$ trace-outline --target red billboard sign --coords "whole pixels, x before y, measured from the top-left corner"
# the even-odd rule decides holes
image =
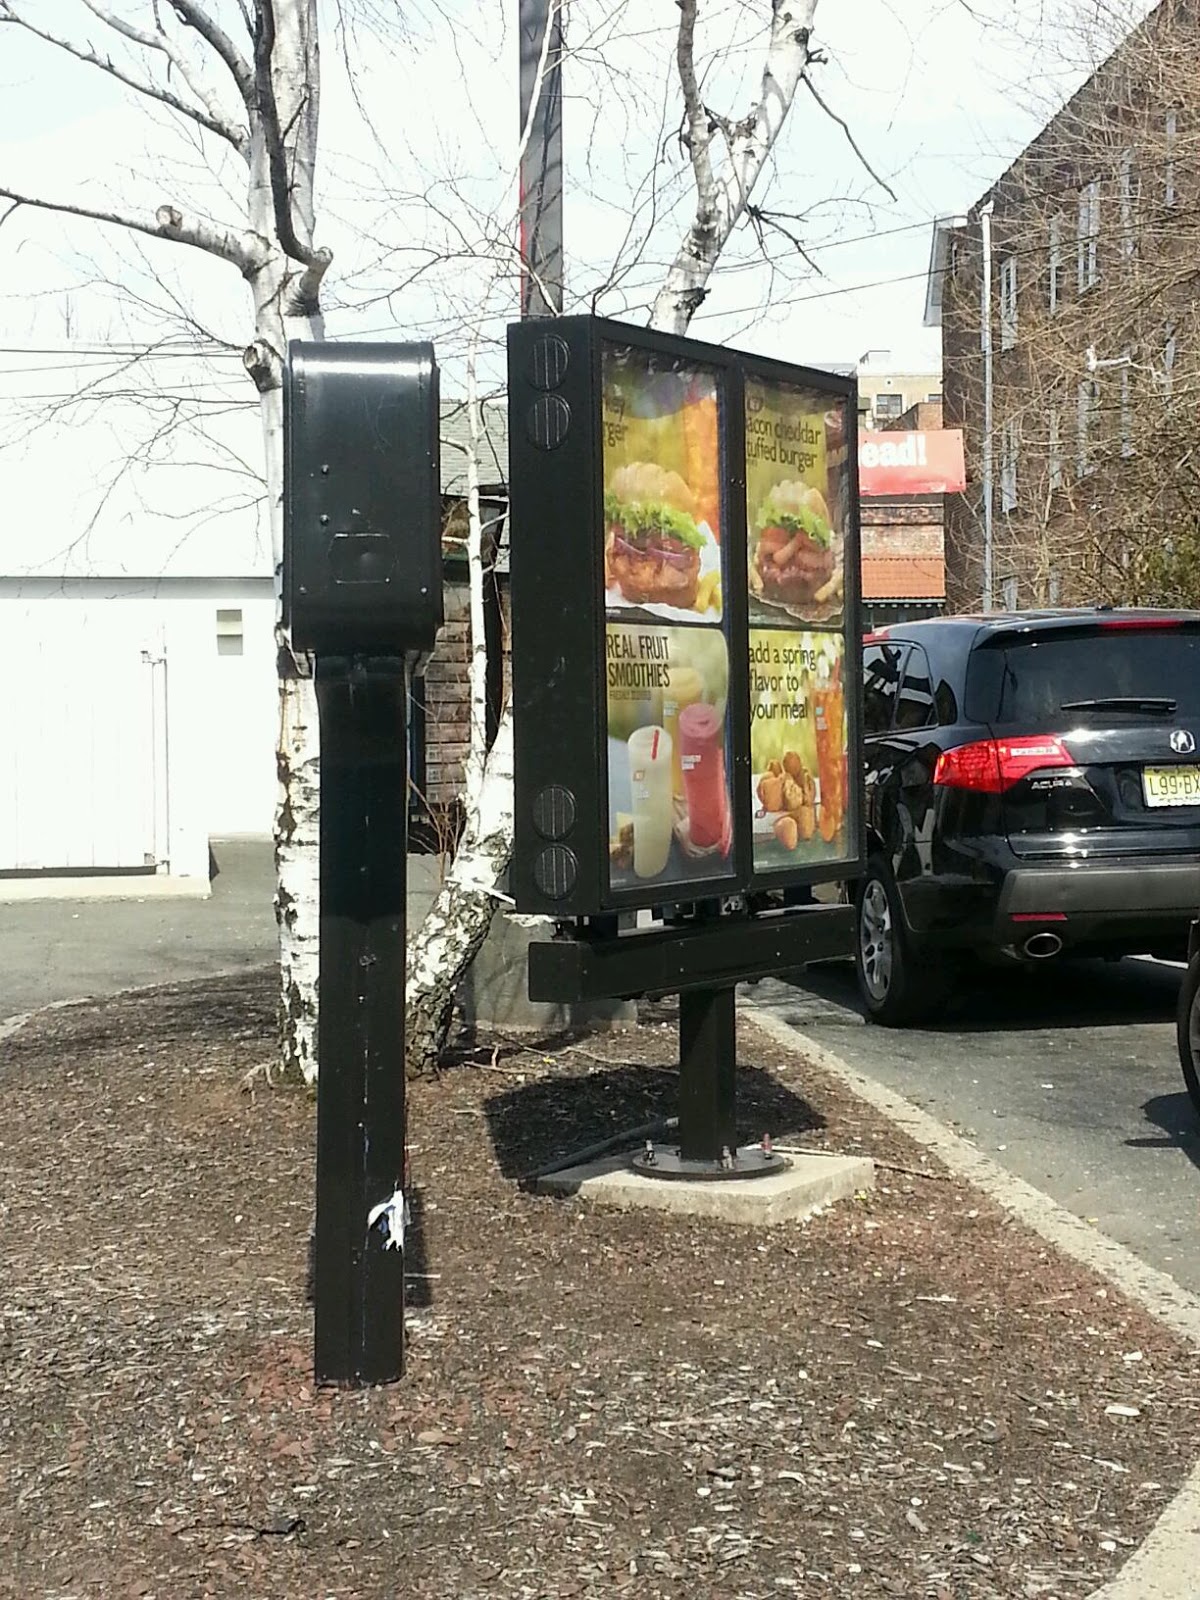
[[[867,497],[960,492],[966,487],[962,430],[897,431],[859,432],[859,478],[860,496]]]

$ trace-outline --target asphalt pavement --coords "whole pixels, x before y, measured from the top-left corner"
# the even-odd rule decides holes
[[[268,963],[277,957],[277,936],[273,905],[275,883],[272,844],[265,839],[214,841],[212,851],[216,867],[209,898],[171,899],[136,895],[136,879],[130,880],[131,898],[117,900],[69,899],[23,900],[0,904],[0,1020],[60,1001],[109,995],[127,988],[181,981]]]
[[[1185,1093],[1176,1053],[1174,1015],[1183,968],[1140,959],[1117,962],[1051,962],[1032,971],[981,972],[963,985],[936,1026],[898,1031],[863,1023],[849,964],[810,969],[801,985],[770,984],[745,992],[863,1073],[901,1094],[978,1145],[994,1159],[1195,1292],[1200,1289],[1200,1123]]]

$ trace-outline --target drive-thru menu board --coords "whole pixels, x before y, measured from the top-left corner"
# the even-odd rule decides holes
[[[516,845],[513,880],[518,905],[567,917],[696,900],[838,878],[857,863],[860,853],[853,704],[859,654],[845,645],[857,636],[857,508],[853,488],[853,382],[592,318],[568,318],[509,329],[512,633],[516,752]]]

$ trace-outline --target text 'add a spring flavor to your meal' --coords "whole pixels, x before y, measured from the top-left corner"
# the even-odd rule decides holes
[[[727,710],[729,667],[726,639],[719,629],[609,622],[606,627],[606,658],[610,883],[613,888],[683,885],[729,873],[733,831]]]
[[[824,625],[838,625],[843,617],[845,527],[849,509],[845,403],[802,389],[752,378],[746,384],[747,513],[750,608],[751,622],[768,623],[789,619]]]
[[[605,345],[603,353],[603,446],[605,530],[604,573],[606,611],[611,618],[638,612],[667,622],[720,623],[722,617],[720,399],[718,374],[660,355],[623,346]]]
[[[755,871],[770,872],[841,859],[850,854],[848,806],[847,723],[844,690],[845,647],[841,635],[771,628],[750,630],[750,683],[753,850]]]

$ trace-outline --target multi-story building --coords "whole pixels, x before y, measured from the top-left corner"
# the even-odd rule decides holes
[[[861,426],[871,431],[885,428],[917,404],[941,402],[942,396],[941,373],[937,370],[910,370],[895,362],[890,350],[870,349],[861,356],[855,368],[859,386]]]
[[[1200,463],[1193,465],[1196,424],[1195,203],[1200,104],[1193,66],[1200,35],[1195,0],[1166,0],[1126,36],[967,215],[935,225],[925,321],[942,324],[945,426],[965,432],[966,491],[946,499],[946,582],[949,609],[1177,598],[1186,575],[1184,544],[1200,549]]]

